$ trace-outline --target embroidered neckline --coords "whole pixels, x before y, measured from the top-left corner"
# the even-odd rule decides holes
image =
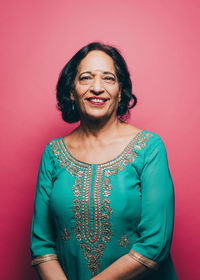
[[[132,138],[123,150],[119,155],[112,159],[102,163],[89,163],[82,161],[78,159],[74,156],[71,153],[67,148],[65,144],[62,136],[58,139],[61,141],[59,141],[62,145],[65,155],[79,165],[90,166],[90,167],[95,166],[99,166],[103,167],[108,165],[112,165],[114,163],[118,162],[123,156],[132,144],[137,142],[138,139],[140,139],[140,134],[141,136],[145,134],[146,130],[141,130]]]

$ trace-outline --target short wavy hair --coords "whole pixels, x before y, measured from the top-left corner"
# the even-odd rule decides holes
[[[120,89],[121,89],[121,99],[118,105],[117,115],[120,120],[125,121],[128,117],[130,113],[129,110],[135,106],[137,102],[137,98],[132,92],[132,84],[129,73],[127,65],[119,50],[114,47],[110,45],[104,44],[100,42],[92,42],[79,50],[66,64],[60,73],[56,88],[57,109],[61,111],[63,120],[68,123],[74,123],[80,120],[80,115],[76,106],[72,109],[73,102],[70,97],[70,92],[74,90],[75,87],[74,82],[78,69],[78,67],[82,59],[91,51],[95,50],[99,50],[104,52],[112,58],[113,60]]]

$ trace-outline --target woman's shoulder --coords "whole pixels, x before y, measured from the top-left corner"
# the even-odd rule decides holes
[[[157,132],[146,129],[136,127],[131,124],[126,123],[123,128],[124,128],[125,133],[129,134],[130,135],[138,135],[136,134],[141,135],[139,134],[144,135],[147,137],[153,137],[151,138],[155,141],[157,141],[161,140],[161,138],[159,134]]]
[[[144,139],[148,141],[151,145],[154,144],[156,145],[158,143],[163,143],[163,139],[161,138],[160,134],[154,131],[146,129],[140,128],[134,126],[129,124],[127,127],[130,134],[139,138],[140,139]]]
[[[144,137],[143,137],[146,141],[146,147],[145,152],[148,153],[152,153],[154,149],[155,150],[162,150],[166,151],[165,141],[163,137],[159,132],[150,130],[145,130],[145,129],[140,132],[142,132]]]
[[[60,137],[53,138],[47,141],[44,147],[43,152],[43,156],[47,155],[45,156],[47,157],[51,157],[53,151],[53,153],[57,152],[55,151],[59,149],[59,142],[61,142],[63,137],[62,136]]]
[[[62,136],[54,138],[53,138],[48,141],[47,142],[47,146],[51,145],[56,142],[62,139],[64,137]]]
[[[50,139],[46,142],[45,149],[47,149],[62,139],[62,135],[61,137],[58,137]]]
[[[156,149],[160,150],[165,150],[165,146],[163,138],[160,133],[154,130],[150,130],[141,128],[139,128],[130,124],[125,124],[124,127],[125,131],[131,136],[133,140],[131,142],[134,150],[136,149],[139,151],[141,151],[141,154],[146,154],[144,155],[150,154]]]
[[[154,131],[145,129],[144,129],[140,131],[145,133],[144,134],[145,136],[150,138],[152,143],[156,143],[163,142],[162,136],[158,133]]]

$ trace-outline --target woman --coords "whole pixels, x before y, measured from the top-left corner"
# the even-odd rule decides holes
[[[173,184],[168,165],[166,149],[160,136],[153,132],[139,129],[125,122],[131,108],[135,106],[137,99],[132,93],[132,87],[127,66],[122,56],[116,48],[95,42],[84,47],[65,65],[58,80],[57,89],[58,108],[62,113],[63,120],[69,123],[80,121],[80,125],[66,136],[51,140],[47,145],[43,153],[39,169],[34,204],[34,210],[31,233],[31,243],[32,265],[36,267],[41,279],[50,280],[77,280],[124,279],[172,280],[177,279],[173,264],[170,256],[170,249],[173,229],[174,215],[174,195]]]

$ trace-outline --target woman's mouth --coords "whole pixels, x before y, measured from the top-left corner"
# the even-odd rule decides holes
[[[94,97],[96,98],[93,97],[91,98],[86,98],[87,101],[91,104],[97,106],[103,106],[106,102],[108,99],[104,98],[101,97],[101,98]]]

